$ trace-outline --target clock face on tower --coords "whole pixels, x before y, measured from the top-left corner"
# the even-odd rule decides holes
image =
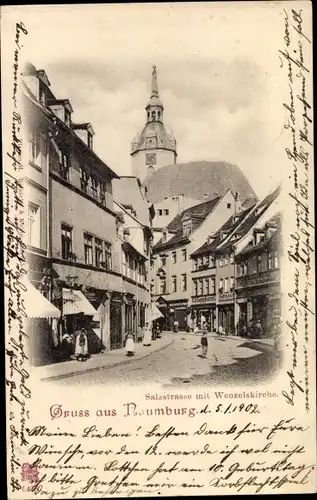
[[[152,165],[156,164],[156,153],[146,153],[146,165]]]

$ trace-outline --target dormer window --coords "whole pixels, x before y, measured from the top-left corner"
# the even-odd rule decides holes
[[[73,111],[71,104],[68,99],[48,99],[48,105],[52,112],[62,121],[69,127],[71,126],[71,114]]]
[[[71,124],[71,114],[69,110],[65,108],[65,123],[69,128]]]
[[[191,234],[192,230],[192,220],[190,219],[186,219],[188,220],[183,221],[183,235],[184,237],[188,237]]]
[[[222,242],[225,238],[227,234],[225,232],[221,232],[220,237],[220,238]]]
[[[260,214],[268,207],[264,206],[261,206],[263,207],[259,207],[255,210],[255,214],[257,217],[261,215]]]
[[[39,87],[39,100],[41,105],[45,107],[47,106],[47,95],[46,88],[43,82],[41,81],[40,80]]]
[[[264,232],[256,232],[254,236],[254,244],[257,245],[262,241],[263,241],[264,237]]]

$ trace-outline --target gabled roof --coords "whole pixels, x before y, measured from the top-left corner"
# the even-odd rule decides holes
[[[182,222],[184,218],[191,218],[193,222],[193,230],[197,229],[214,209],[219,202],[222,197],[218,197],[203,203],[198,204],[186,209],[175,217],[167,226],[167,230],[175,232],[175,234],[168,241],[164,242],[160,239],[158,243],[153,247],[154,250],[158,250],[173,244],[182,242],[185,243],[190,241],[189,238],[183,235],[183,226]]]
[[[268,247],[277,246],[280,244],[281,230],[281,214],[279,213],[272,217],[265,225],[268,226],[272,225],[276,225],[276,229],[274,231],[269,237],[265,239],[260,241],[257,245],[253,245],[253,241],[250,241],[248,245],[240,252],[238,256],[243,255],[249,254],[251,252],[257,251],[262,249],[262,250]]]
[[[280,193],[281,188],[279,185],[274,191],[267,196],[252,210],[250,212],[249,216],[246,217],[235,233],[240,239],[244,237],[258,221],[262,215],[267,209],[277,198]],[[232,241],[232,234],[231,238],[222,245],[217,248],[217,252],[222,253],[228,251],[233,245],[236,241]]]
[[[150,226],[150,213],[149,215],[150,206],[149,202],[145,199],[140,188],[139,180],[137,177],[129,176],[124,176],[119,179],[116,179],[112,181],[113,196],[121,205],[126,206],[131,205],[134,209],[137,217],[143,225]]]
[[[278,246],[280,242],[280,235],[281,231],[279,227],[270,237],[266,239],[261,241],[256,245],[252,245],[252,241],[239,253],[237,257],[243,256],[248,254],[251,253],[266,249],[266,248],[274,246]]]
[[[213,241],[209,243],[207,240],[204,244],[191,254],[191,257],[195,257],[207,253],[209,253],[216,249],[221,242],[221,235],[224,231],[228,231],[228,235],[236,229],[241,222],[251,211],[254,205],[247,209],[237,214],[231,216],[223,225],[219,230],[214,233],[213,237]]]

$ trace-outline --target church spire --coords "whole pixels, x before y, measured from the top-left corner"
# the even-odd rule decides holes
[[[158,87],[157,76],[156,65],[153,65],[152,76],[152,82],[151,93],[151,97],[159,97],[159,92]]]
[[[147,122],[153,121],[157,121],[163,123],[163,112],[164,108],[162,103],[159,97],[158,83],[157,78],[157,72],[156,67],[157,66],[153,65],[152,73],[151,92],[150,99],[146,107],[147,118]]]

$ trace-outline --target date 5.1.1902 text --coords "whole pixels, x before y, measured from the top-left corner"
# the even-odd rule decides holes
[[[260,413],[259,409],[257,404],[250,404],[246,405],[242,403],[240,405],[228,404],[230,405],[226,406],[222,404],[218,404],[217,409],[216,407],[215,413],[220,412],[224,414],[238,412],[245,412],[251,414],[255,414]]]

